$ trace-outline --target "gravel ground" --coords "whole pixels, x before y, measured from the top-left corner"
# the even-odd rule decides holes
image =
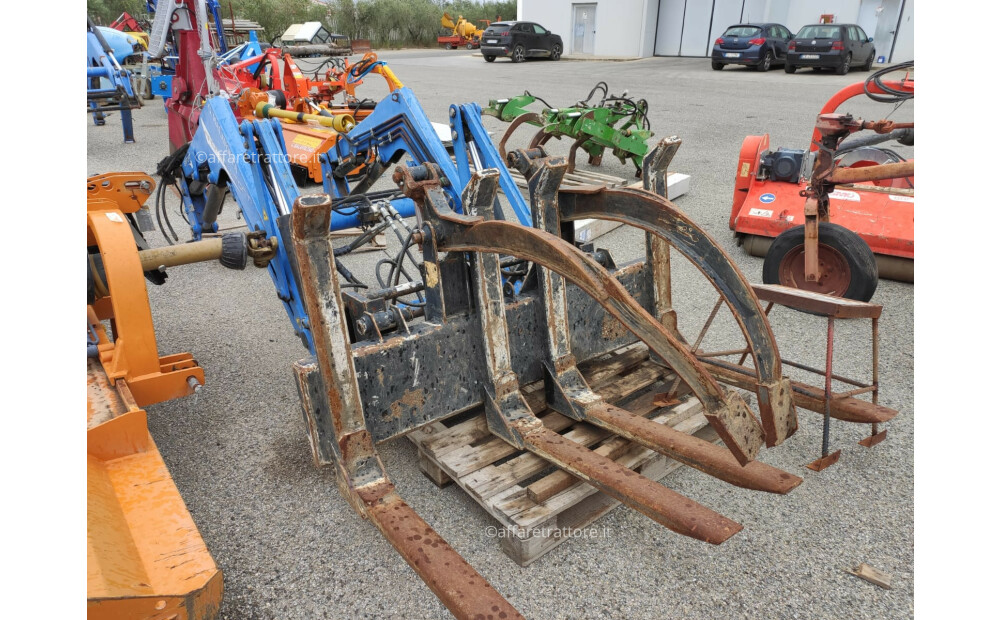
[[[881,322],[881,403],[899,410],[886,441],[871,451],[856,445],[865,428],[834,422],[831,441],[844,452],[838,465],[818,474],[802,466],[819,455],[821,417],[802,410],[799,432],[778,449],[764,451],[761,460],[802,476],[806,480],[788,496],[772,496],[731,487],[689,469],[666,479],[670,487],[745,525],[744,531],[717,548],[674,534],[621,506],[597,522],[607,536],[565,543],[526,569],[512,563],[489,534],[492,519],[456,486],[439,490],[418,471],[416,449],[404,439],[379,446],[390,475],[405,499],[524,615],[536,618],[666,617],[677,618],[896,618],[913,616],[913,285],[882,281],[873,301],[886,307]],[[205,369],[208,383],[199,395],[150,407],[150,427],[174,479],[226,580],[222,618],[448,617],[447,611],[372,526],[363,522],[338,494],[332,471],[313,468],[289,364],[305,356],[263,271],[230,272],[215,263],[173,269],[166,286],[149,288],[161,353],[191,351]],[[693,175],[691,191],[676,203],[720,241],[751,281],[759,282],[762,261],[739,250],[727,226],[738,150],[744,136],[770,132],[772,147],[805,148],[816,113],[832,93],[866,74],[758,73],[739,67],[713,72],[705,59],[654,58],[627,62],[486,62],[468,51],[419,50],[382,53],[402,81],[415,91],[432,121],[446,122],[448,104],[518,95],[526,88],[557,106],[584,97],[598,79],[649,101],[651,123],[658,136],[679,135],[684,141],[671,169]],[[167,150],[166,118],[161,106],[151,103],[135,113],[136,144],[123,145],[117,115],[103,127],[88,126],[88,174],[128,170],[152,172]],[[817,366],[823,365],[825,321],[779,308],[771,316],[782,355]],[[693,268],[675,259],[675,297],[685,334],[696,333],[715,299]],[[836,370],[865,376],[870,368],[868,323],[840,322],[837,327]],[[620,263],[642,255],[642,237],[621,229],[600,240]],[[843,572],[862,560],[893,575],[893,590],[884,590]],[[848,109],[863,118],[883,117],[888,109],[863,100]],[[380,254],[349,256],[348,267],[367,275]],[[632,170],[607,156],[602,172],[630,177]],[[708,346],[728,342],[731,327],[712,335]],[[912,120],[912,106],[906,105],[890,118]],[[385,86],[373,82],[363,93],[381,97]],[[497,137],[505,125],[487,117],[486,125]],[[222,221],[234,223],[235,210],[229,201]]]

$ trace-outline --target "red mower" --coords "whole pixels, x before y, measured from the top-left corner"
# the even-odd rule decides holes
[[[763,281],[868,302],[877,287],[878,277],[912,282],[914,249],[914,164],[891,149],[875,145],[891,141],[913,146],[913,123],[899,123],[887,120],[866,121],[835,111],[845,101],[863,94],[879,102],[897,103],[914,97],[913,62],[884,69],[836,93],[820,111],[809,151],[780,148],[770,151],[769,135],[745,137],[740,151],[730,223],[748,254],[764,257]],[[887,73],[906,70],[902,80],[882,80]],[[847,138],[863,130],[866,134]]]

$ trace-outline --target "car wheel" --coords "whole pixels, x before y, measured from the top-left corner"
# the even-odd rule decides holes
[[[767,50],[764,57],[758,65],[757,70],[761,72],[766,72],[770,70],[773,60],[773,55],[771,51]]]
[[[722,70],[724,66],[724,63],[716,62],[712,62],[711,65],[712,69],[718,71],[718,70]]]
[[[837,68],[837,73],[840,75],[845,75],[849,72],[851,68],[852,59],[852,55],[853,54],[849,53],[846,58],[843,64]]]
[[[864,66],[864,71],[870,71],[872,67],[875,57],[875,51],[873,50],[867,60]]]
[[[806,281],[804,270],[805,251],[804,246],[805,235],[804,226],[798,226],[785,231],[774,240],[765,257],[763,268],[763,281],[767,284],[775,284],[867,302],[873,295],[878,285],[878,271],[874,255],[868,245],[855,233],[837,224],[820,221],[818,255],[821,276],[818,281]]]
[[[511,53],[511,58],[512,62],[517,63],[522,62],[525,58],[525,47],[521,44],[517,44],[513,49]]]
[[[797,70],[796,69],[795,65],[791,64],[790,62],[786,61],[786,63],[784,67],[785,72],[790,74],[795,72]]]
[[[445,49],[447,50],[451,50],[455,48],[454,44],[449,42],[445,44]]]
[[[558,61],[561,57],[561,45],[555,44],[550,51],[550,59],[554,61]]]
[[[470,42],[466,46],[468,50],[473,50],[475,49],[475,45],[474,44]]]
[[[490,63],[494,61],[496,57],[492,55],[485,55],[483,56],[485,60],[485,61]]]

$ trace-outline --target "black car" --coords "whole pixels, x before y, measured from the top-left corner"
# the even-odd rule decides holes
[[[807,66],[817,70],[824,68],[831,68],[841,75],[847,74],[851,68],[861,66],[867,71],[871,69],[876,54],[872,39],[858,26],[853,24],[817,24],[804,26],[788,45],[788,53],[785,65],[785,72],[792,73],[798,68]]]
[[[711,65],[713,70],[720,70],[727,64],[754,66],[758,71],[768,71],[775,62],[784,63],[788,44],[792,37],[791,33],[784,25],[773,23],[762,24],[739,24],[730,26],[714,43]]]
[[[563,42],[559,35],[553,33],[536,23],[519,21],[511,22],[495,22],[484,31],[480,43],[481,52],[486,62],[492,62],[499,56],[509,57],[515,63],[521,62],[528,57],[545,57],[558,61],[563,51]]]

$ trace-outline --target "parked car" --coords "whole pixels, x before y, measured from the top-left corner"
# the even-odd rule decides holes
[[[482,54],[486,62],[493,62],[498,56],[509,57],[513,62],[518,63],[529,57],[545,57],[558,61],[564,49],[561,37],[553,33],[536,23],[519,21],[495,22],[483,32],[480,45]]]
[[[804,26],[789,43],[785,69],[786,73],[794,73],[797,68],[807,66],[817,70],[824,68],[831,68],[841,75],[847,74],[851,68],[861,66],[867,71],[871,69],[876,54],[872,39],[856,24],[817,24]]]
[[[759,71],[768,71],[775,62],[784,64],[789,40],[793,37],[791,33],[784,25],[773,23],[762,24],[739,24],[730,26],[715,42],[712,54],[712,69],[720,70],[727,64],[735,64],[753,66]]]

